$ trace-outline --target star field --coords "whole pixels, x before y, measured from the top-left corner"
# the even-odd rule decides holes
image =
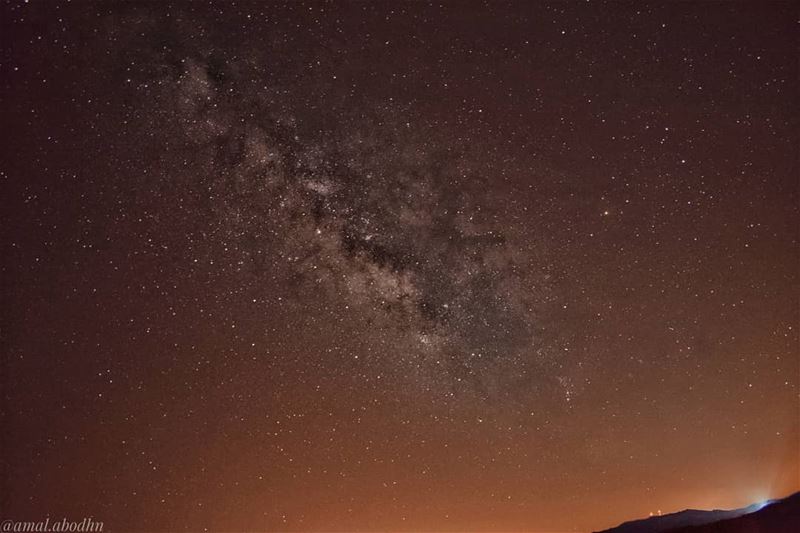
[[[2,518],[95,517],[113,531],[594,531],[658,510],[739,506],[799,490],[798,339],[797,7],[785,1],[760,4],[522,3],[78,3],[9,1],[2,6],[3,237],[2,415],[0,507]]]

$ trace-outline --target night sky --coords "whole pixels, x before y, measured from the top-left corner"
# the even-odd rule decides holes
[[[110,531],[589,531],[660,511],[740,506],[800,489],[798,113],[798,4],[794,2],[529,3],[100,3],[4,0],[0,13],[2,260],[0,514],[3,519],[95,518]]]

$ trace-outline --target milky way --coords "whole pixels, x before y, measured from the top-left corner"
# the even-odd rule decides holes
[[[322,293],[338,305],[352,305],[368,316],[376,337],[400,334],[401,348],[394,353],[395,363],[425,374],[448,397],[463,384],[466,390],[486,395],[487,378],[530,382],[529,372],[545,383],[549,379],[537,330],[537,314],[548,297],[542,245],[514,234],[505,214],[492,206],[481,208],[481,194],[458,146],[421,143],[399,111],[381,110],[381,124],[352,122],[331,142],[304,142],[297,133],[292,116],[282,112],[270,98],[270,88],[246,81],[247,65],[229,64],[215,69],[208,58],[181,59],[156,65],[167,75],[151,82],[161,87],[156,102],[148,102],[143,112],[156,112],[169,128],[170,142],[185,143],[188,150],[202,161],[202,168],[192,175],[193,187],[208,197],[211,231],[240,256],[242,282],[259,284],[259,278],[283,269],[294,295]]]

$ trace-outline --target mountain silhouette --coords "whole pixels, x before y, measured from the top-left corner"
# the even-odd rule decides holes
[[[793,533],[800,532],[800,492],[785,498],[764,502],[733,510],[702,510],[690,509],[674,513],[626,522],[616,527],[604,530],[598,533],[762,533]]]

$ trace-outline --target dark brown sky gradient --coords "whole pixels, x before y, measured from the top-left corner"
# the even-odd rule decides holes
[[[4,520],[94,516],[115,531],[587,531],[660,510],[738,506],[799,490],[798,336],[797,5],[787,3],[573,3],[536,4],[110,3],[6,2],[2,8],[3,339],[0,509]]]

